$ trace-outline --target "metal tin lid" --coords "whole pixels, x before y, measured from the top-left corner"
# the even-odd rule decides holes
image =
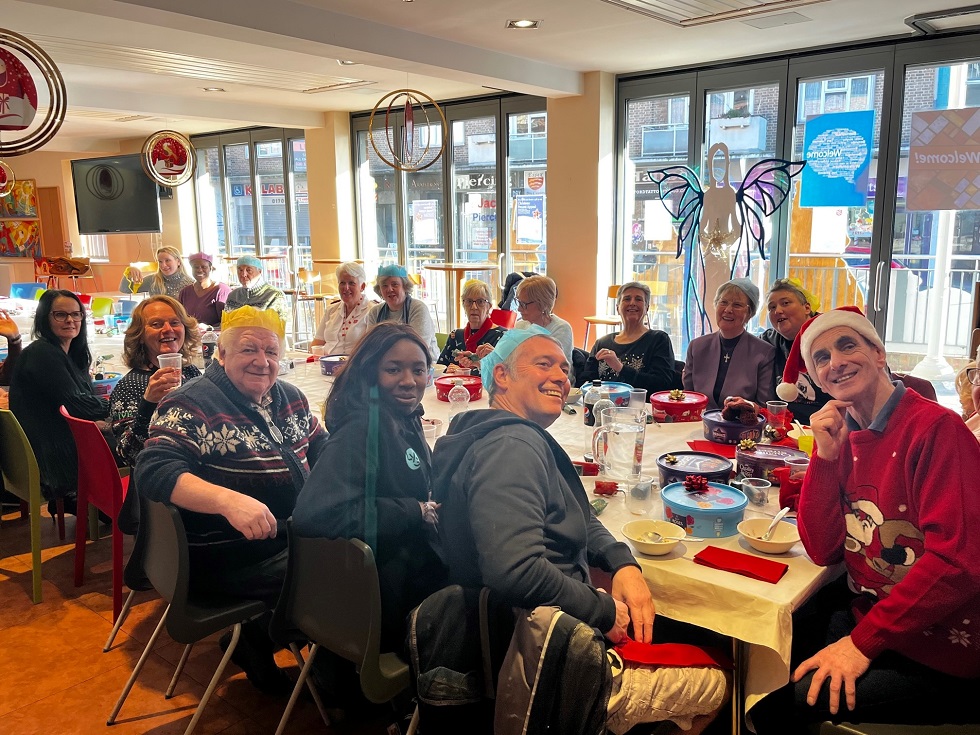
[[[709,482],[707,490],[700,492],[688,492],[682,483],[673,483],[664,487],[661,493],[663,502],[672,506],[694,511],[739,512],[744,509],[747,504],[747,498],[742,492],[728,485],[713,482]]]
[[[707,396],[698,392],[684,390],[683,397],[679,400],[674,400],[670,398],[670,391],[665,391],[657,392],[652,395],[650,400],[659,404],[674,405],[683,405],[687,404],[702,405],[707,405]]]
[[[695,451],[679,451],[661,455],[657,460],[658,466],[669,471],[679,471],[687,473],[703,474],[721,472],[731,472],[734,464],[729,460],[717,454]],[[672,456],[677,459],[677,463],[669,463],[664,459],[668,456]]]
[[[785,459],[792,458],[807,458],[806,453],[800,450],[785,446],[761,444],[757,444],[751,451],[736,450],[736,458],[740,461],[744,460],[757,462],[761,461],[770,464],[781,464]]]

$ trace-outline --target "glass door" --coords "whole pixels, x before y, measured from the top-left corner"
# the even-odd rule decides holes
[[[792,115],[792,160],[807,160],[807,166],[794,184],[792,200],[786,205],[790,213],[790,238],[784,273],[798,280],[818,298],[820,312],[844,305],[857,305],[868,314],[876,253],[875,242],[880,225],[876,218],[876,197],[880,175],[880,152],[883,123],[883,103],[887,82],[885,68],[890,66],[890,54],[874,53],[793,66],[790,79],[795,79],[796,106],[787,106],[787,119]]]
[[[366,129],[355,130],[356,142],[355,180],[357,191],[357,220],[360,248],[360,257],[363,258],[366,272],[372,280],[380,265],[387,262],[403,262],[399,250],[399,231],[396,187],[399,181],[391,167],[384,163],[373,149]]]
[[[547,270],[546,251],[547,112],[542,108],[532,111],[506,114],[507,137],[506,174],[508,199],[506,212],[501,208],[500,215],[506,217],[505,272],[532,272],[545,274]]]
[[[198,197],[199,238],[202,251],[220,258],[225,252],[226,243],[225,238],[224,215],[219,150],[217,146],[197,147],[197,164],[195,172],[195,185]]]
[[[976,178],[980,156],[980,61],[975,46],[960,43],[935,49],[941,60],[917,63],[914,57],[899,58],[902,106],[894,215],[891,242],[892,267],[887,281],[888,307],[885,334],[890,366],[897,370],[914,370],[917,376],[933,380],[950,380],[956,368],[969,357],[971,321],[980,273],[980,198]]]
[[[250,147],[248,142],[223,145],[225,167],[225,196],[228,214],[227,233],[228,243],[227,258],[232,261],[245,254],[253,255],[257,254],[256,245],[256,233],[253,204]],[[236,277],[233,272],[230,277]]]

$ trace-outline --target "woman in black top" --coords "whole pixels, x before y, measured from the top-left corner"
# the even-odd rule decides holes
[[[77,490],[77,455],[71,432],[59,409],[63,404],[72,416],[93,421],[105,419],[109,412],[108,401],[95,395],[94,388],[89,372],[91,354],[87,343],[85,310],[77,295],[68,290],[48,290],[40,297],[32,329],[33,342],[24,349],[13,373],[10,389],[10,407],[22,426],[33,449],[40,470],[42,494],[50,501],[65,499],[65,511],[74,513]]]

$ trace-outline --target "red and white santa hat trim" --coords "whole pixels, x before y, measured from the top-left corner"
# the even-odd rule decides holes
[[[799,392],[796,384],[801,373],[807,373],[816,385],[823,389],[818,380],[810,352],[814,340],[826,331],[835,327],[848,327],[867,339],[884,352],[885,348],[873,326],[858,306],[843,306],[813,317],[803,324],[790,350],[780,383],[775,390],[779,398],[790,403],[797,399]]]

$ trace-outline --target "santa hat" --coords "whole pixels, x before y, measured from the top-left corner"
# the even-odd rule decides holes
[[[777,397],[788,402],[795,401],[799,393],[796,385],[801,372],[807,373],[816,385],[823,389],[817,378],[811,355],[811,347],[815,339],[828,330],[837,327],[849,327],[884,352],[885,348],[873,326],[858,306],[844,306],[813,317],[803,324],[790,350],[783,373],[782,381],[776,388]]]

